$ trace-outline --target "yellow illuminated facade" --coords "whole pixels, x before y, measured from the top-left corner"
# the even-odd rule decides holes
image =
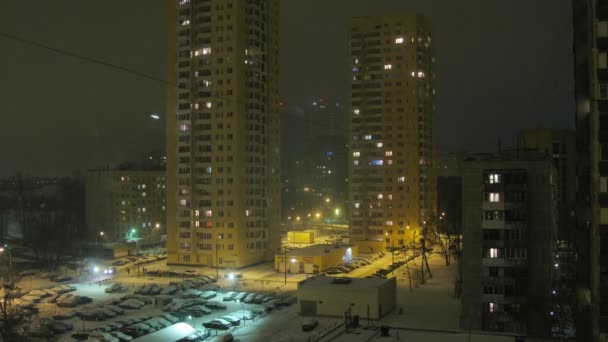
[[[428,20],[423,16],[408,12],[384,16],[358,17],[351,19],[349,34],[350,58],[350,84],[351,88],[349,140],[349,193],[351,238],[355,244],[357,240],[384,240],[387,246],[401,247],[409,244],[418,237],[417,232],[427,219],[435,215],[436,207],[436,183],[434,166],[435,154],[435,102],[433,36]]]
[[[278,80],[278,38],[279,0],[240,2],[229,0],[174,0],[169,4],[170,32],[168,78],[178,86],[168,87],[167,150],[167,239],[168,264],[181,264],[218,266],[222,268],[237,268],[273,258],[274,252],[280,245],[279,225],[280,215]]]

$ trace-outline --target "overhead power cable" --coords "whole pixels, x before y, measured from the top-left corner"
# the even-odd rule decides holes
[[[28,39],[4,32],[0,32],[0,36],[28,45],[33,46],[67,56],[81,60],[126,72],[139,77],[169,85],[175,86],[177,85],[166,80],[132,69],[126,67],[101,60],[86,56],[62,49],[53,47]]]

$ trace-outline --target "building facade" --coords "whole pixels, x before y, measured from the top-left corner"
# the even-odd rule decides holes
[[[409,12],[394,15],[352,18],[349,31],[351,100],[349,110],[349,195],[351,235],[351,240],[384,240],[388,243],[399,247],[410,243],[407,238],[409,230],[417,230],[430,217],[436,214],[436,183],[434,163],[435,139],[435,102],[433,40],[430,24],[424,16]]]
[[[608,157],[608,3],[604,0],[573,0],[574,54],[577,157],[577,226],[578,284],[577,337],[579,341],[600,341],[600,330],[605,334],[608,330]]]
[[[163,246],[166,235],[165,172],[161,169],[152,170],[134,169],[106,169],[104,170],[91,170],[87,172],[85,184],[86,227],[88,239],[100,243],[132,242],[140,246]]]
[[[229,0],[179,0],[170,2],[169,9],[168,79],[178,87],[167,88],[167,241],[168,263],[238,268],[265,260],[272,260],[275,249],[280,246],[280,176],[278,75],[278,42],[279,0],[236,2]]]
[[[574,221],[575,215],[574,211],[576,206],[576,175],[576,136],[574,130],[558,129],[532,129],[522,131],[518,134],[517,143],[518,150],[533,150],[544,154],[552,160],[557,173],[558,188],[557,195],[559,213],[558,226],[558,239],[564,241],[571,242],[574,238]]]
[[[463,164],[463,217],[462,306],[461,325],[465,329],[499,331],[533,336],[546,337],[551,336],[552,320],[551,314],[552,308],[551,293],[554,282],[554,245],[557,227],[556,186],[554,170],[550,158],[521,159],[509,157],[469,158]]]

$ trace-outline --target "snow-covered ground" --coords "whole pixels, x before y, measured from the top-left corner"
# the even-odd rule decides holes
[[[268,313],[264,313],[253,321],[247,321],[230,331],[238,341],[249,342],[259,341],[268,342],[308,341],[312,337],[321,337],[320,342],[334,338],[333,341],[344,342],[401,340],[408,341],[469,341],[468,333],[459,331],[460,302],[454,295],[454,282],[457,277],[457,261],[446,267],[442,254],[429,254],[429,263],[433,276],[422,285],[420,281],[421,258],[419,257],[409,262],[408,267],[402,266],[389,276],[397,276],[397,303],[395,309],[380,321],[369,322],[362,320],[359,328],[345,332],[342,318],[318,318],[320,325],[310,332],[303,332],[301,326],[303,318],[299,316],[297,304]],[[224,271],[220,270],[219,284],[224,292],[231,290],[253,292],[274,293],[278,296],[295,293],[298,281],[305,279],[307,275],[289,274],[285,285],[284,274],[274,272],[272,263],[265,263],[238,271],[244,275],[241,280],[229,280],[223,278]],[[117,275],[100,283],[90,281],[76,285],[77,289],[75,294],[88,296],[94,299],[93,304],[124,295],[124,294],[106,294],[104,291],[107,286],[115,282],[126,284],[131,290],[144,283],[164,285],[185,279],[173,277],[155,277],[143,276],[140,268],[140,278],[131,265],[131,271],[128,275],[125,269],[121,269]],[[139,310],[126,310],[125,314],[103,322],[84,322],[76,317],[70,320],[74,325],[74,331],[89,330],[117,320],[123,320],[137,316],[150,316],[162,313],[160,305],[150,304]],[[262,310],[261,306],[253,304],[241,304],[233,302],[223,302],[229,306],[227,310],[215,311],[210,315],[185,321],[198,329],[202,329],[202,323],[242,309],[249,310]],[[215,269],[180,266],[167,266],[164,260],[141,266],[151,270],[173,270],[178,271],[193,270],[200,274],[215,276]],[[392,261],[392,256],[388,254],[371,265],[360,268],[347,275],[353,277],[364,277],[373,273],[378,269],[388,266]],[[475,342],[486,341],[490,342],[513,341],[513,337],[486,335],[473,332],[470,341]],[[74,309],[59,308],[54,304],[45,303],[40,306],[42,316],[48,316],[63,311],[69,311]],[[381,337],[379,327],[385,325],[390,327],[389,337]],[[71,341],[70,333],[61,337],[58,341]],[[394,261],[401,260],[404,256],[397,256]],[[412,288],[410,292],[410,283],[411,276]]]

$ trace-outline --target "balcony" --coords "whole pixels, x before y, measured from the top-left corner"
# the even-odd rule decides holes
[[[505,258],[483,258],[482,261],[482,266],[487,267],[520,267],[525,265],[527,260],[523,259]]]

